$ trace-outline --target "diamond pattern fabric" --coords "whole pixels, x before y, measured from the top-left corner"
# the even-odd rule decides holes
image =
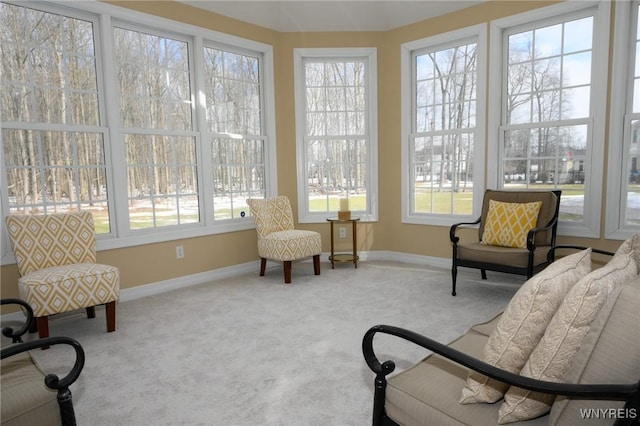
[[[11,240],[20,275],[24,276],[32,272],[49,267],[81,263],[96,263],[95,247],[96,243],[93,216],[88,212],[68,214],[52,214],[44,216],[28,215],[12,215],[7,217],[6,221],[9,236]]]
[[[292,209],[288,198],[284,196],[279,196],[274,198],[264,199],[247,199],[255,221],[258,238],[258,253],[261,258],[271,259],[281,261],[290,261],[310,256],[319,255],[321,251],[321,238],[319,233],[312,231],[294,230]]]
[[[95,247],[96,243],[94,222],[91,213],[87,212],[74,213],[42,215],[11,215],[6,218],[8,232],[21,278],[18,283],[20,297],[28,302],[34,310],[35,318],[103,304],[119,300],[119,270],[114,266],[97,264]]]
[[[528,232],[537,225],[539,211],[542,205],[542,201],[527,203],[506,203],[493,200],[490,200],[489,209],[482,239],[482,243],[496,246],[526,248],[526,240]]]

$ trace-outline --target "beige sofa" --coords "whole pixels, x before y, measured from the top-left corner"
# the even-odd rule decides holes
[[[638,424],[640,420],[640,276],[616,287],[608,297],[605,305],[598,311],[566,373],[565,384],[536,380],[497,368],[482,361],[483,350],[500,319],[500,315],[487,322],[471,327],[466,334],[446,346],[409,330],[383,325],[373,327],[364,335],[363,352],[366,362],[376,375],[375,387],[373,425],[496,425],[502,402],[461,404],[461,393],[471,369],[510,385],[557,396],[548,414],[530,420],[511,423],[533,425],[544,424],[573,426],[579,424]],[[395,364],[391,361],[380,362],[373,351],[373,337],[378,333],[394,335],[435,352],[413,367],[394,375]]]

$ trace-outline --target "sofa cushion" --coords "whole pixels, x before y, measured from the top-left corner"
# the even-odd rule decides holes
[[[485,336],[490,336],[500,320],[500,319],[504,312],[500,312],[494,317],[488,321],[481,323],[476,324],[471,327],[470,330],[481,334]]]
[[[527,361],[529,356],[544,334],[547,326],[569,290],[583,277],[591,271],[591,249],[587,249],[558,260],[523,284],[511,300],[490,336],[483,350],[481,359],[490,364],[513,373],[519,373]],[[508,385],[475,372],[471,372],[465,386],[462,390],[461,403],[492,402],[498,401],[508,389]]]
[[[527,235],[530,230],[536,227],[539,213],[542,203],[541,201],[526,203],[505,203],[494,200],[490,200],[482,241],[485,244],[507,247],[513,247],[526,248],[527,244]]]
[[[631,384],[640,382],[640,310],[640,278],[636,278],[618,290],[601,310],[585,338],[564,380],[571,383],[606,384]],[[567,425],[578,424],[585,421],[581,414],[589,410],[606,410],[623,408],[624,401],[602,401],[588,400],[559,396],[554,403],[551,412],[550,425],[562,424]],[[609,424],[614,418],[608,417],[600,420]],[[589,424],[596,423],[593,419]]]
[[[462,405],[458,403],[460,391],[470,370],[443,357],[433,354],[411,368],[388,379],[386,391],[385,409],[388,416],[400,425],[458,425],[491,426],[495,425],[498,413],[499,404],[472,404]],[[479,357],[488,337],[471,330],[453,342],[449,346],[475,357]],[[546,424],[548,417],[525,423],[531,426],[536,426]]]
[[[44,375],[36,366],[28,353],[23,353],[4,359],[0,365],[2,379],[1,384],[1,417],[3,426],[34,425],[60,425],[60,412],[58,406],[56,392],[46,387],[44,383]]]
[[[592,323],[614,289],[637,276],[637,266],[630,254],[623,254],[613,259],[603,267],[590,273],[573,286],[551,320],[542,338],[529,357],[520,374],[535,379],[556,382],[562,382],[580,346]],[[512,386],[505,395],[500,411],[498,422],[502,424],[534,418],[549,412],[554,396],[529,391]]]

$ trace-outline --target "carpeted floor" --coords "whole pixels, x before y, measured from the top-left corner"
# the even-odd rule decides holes
[[[329,264],[322,263],[322,275],[314,277],[310,263],[294,264],[292,285],[283,284],[281,268],[270,268],[265,277],[249,274],[119,303],[117,309],[117,331],[105,333],[104,308],[98,308],[96,320],[86,320],[83,313],[61,316],[51,321],[50,334],[74,337],[85,347],[86,365],[78,382],[72,388],[78,425],[370,425],[374,376],[363,361],[360,340],[367,329],[376,324],[389,324],[408,328],[443,342],[451,341],[473,324],[488,319],[501,310],[524,281],[523,277],[488,272],[488,281],[481,281],[479,271],[461,269],[458,279],[458,297],[450,296],[450,270],[392,262],[361,262],[358,269],[346,264],[331,269]],[[423,358],[428,352],[389,336],[382,336],[374,342],[381,359],[394,359],[400,371]],[[65,372],[69,351],[55,347],[47,351],[34,351],[44,369]]]

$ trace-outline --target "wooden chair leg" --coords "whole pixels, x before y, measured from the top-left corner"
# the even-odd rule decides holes
[[[265,275],[266,263],[267,259],[265,258],[261,258],[260,272],[260,276],[264,276]]]
[[[36,318],[39,337],[40,339],[49,337],[49,332],[48,319],[47,315],[42,317],[38,317]],[[44,350],[49,348],[49,346],[44,346],[40,349]]]
[[[96,314],[95,313],[95,306],[91,306],[93,307],[87,307],[86,309],[87,317],[90,318],[95,318]]]
[[[314,255],[313,258],[314,270],[314,274],[316,275],[320,275],[320,255]]]
[[[285,283],[291,283],[291,277],[292,261],[284,261],[284,271]]]
[[[116,303],[117,302],[113,301],[108,303],[105,306],[106,310],[107,332],[111,332],[115,331],[116,321]]]

